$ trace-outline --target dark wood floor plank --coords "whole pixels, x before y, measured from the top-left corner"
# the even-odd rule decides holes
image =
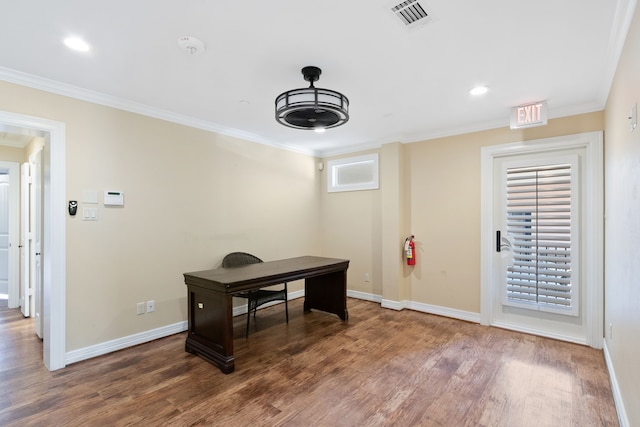
[[[582,346],[407,310],[395,312],[371,302],[349,299],[350,320],[344,323],[335,316],[320,312],[303,313],[301,299],[290,301],[290,322],[285,324],[281,305],[260,310],[248,339],[244,339],[245,316],[234,319],[235,372],[226,376],[209,363],[184,351],[184,333],[68,366],[60,371],[48,372],[42,364],[41,342],[34,336],[32,323],[16,310],[0,309],[0,426],[62,425],[67,426],[109,425],[114,426],[246,426],[510,426],[618,426],[617,418],[602,352]]]

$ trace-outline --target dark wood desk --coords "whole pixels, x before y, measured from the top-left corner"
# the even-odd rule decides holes
[[[225,374],[233,372],[235,367],[235,360],[233,352],[233,311],[232,296],[239,292],[297,280],[305,279],[305,291],[304,312],[316,309],[337,314],[343,321],[349,318],[346,304],[347,272],[349,260],[337,259],[309,256],[261,263],[232,268],[222,268],[183,274],[188,290],[188,333],[185,346],[185,351],[196,354],[215,365]]]

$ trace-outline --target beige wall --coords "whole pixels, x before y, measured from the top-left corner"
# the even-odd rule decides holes
[[[67,217],[66,352],[186,320],[186,290],[181,273],[218,266],[224,254],[236,250],[248,251],[268,260],[308,254],[320,254],[318,175],[315,158],[76,100],[0,81],[0,110],[58,121],[66,123],[66,199],[80,201],[79,216]],[[82,193],[86,190],[99,190],[98,221],[82,221]],[[103,207],[101,193],[105,190],[124,191],[124,208]],[[154,299],[157,312],[136,316],[136,303]],[[290,290],[300,289],[300,283],[294,283]]]
[[[382,284],[380,276],[380,266],[375,264],[379,261],[380,235],[380,192],[376,190],[345,192],[327,193],[327,168],[325,167],[321,174],[320,190],[321,206],[320,222],[322,250],[327,256],[349,259],[350,263],[348,271],[348,285],[350,290],[371,294],[382,295]],[[377,149],[360,153],[364,154],[377,153]],[[369,274],[369,282],[365,282],[364,274]],[[337,157],[323,159],[325,166],[327,161]]]
[[[606,106],[605,171],[605,320],[606,343],[629,422],[633,426],[640,425],[640,336],[640,215],[640,128],[631,133],[628,119],[632,106],[640,100],[640,8],[637,7]]]
[[[25,150],[22,148],[3,146],[0,145],[0,160],[10,162],[21,163],[25,162],[27,158],[25,155]]]
[[[393,187],[376,190],[329,194],[324,191],[322,196],[323,246],[325,253],[333,253],[351,260],[349,276],[349,289],[376,294],[386,299],[404,300],[474,313],[480,313],[480,162],[481,147],[485,146],[594,131],[604,130],[604,113],[597,112],[548,121],[548,126],[516,131],[504,128],[407,144],[393,144],[382,146],[380,166],[381,183]],[[402,266],[401,249],[405,236],[411,233],[416,235],[417,263],[415,267]],[[397,226],[401,233],[395,238],[382,238],[390,232],[386,228]],[[398,145],[402,161],[385,162],[385,155],[395,156]],[[376,245],[383,242],[394,247],[383,256],[384,249]],[[369,272],[371,282],[365,283],[362,276]],[[399,175],[395,169],[398,164],[405,169]],[[400,201],[400,212],[393,212],[398,207],[394,200]],[[392,222],[385,222],[383,218],[394,218]],[[384,191],[393,195],[381,197]],[[395,274],[399,267],[401,274]]]
[[[422,260],[413,271],[410,286],[410,300],[475,313],[480,313],[480,205],[481,147],[599,130],[603,129],[603,113],[593,113],[548,121],[547,126],[523,130],[512,130],[504,128],[421,142],[407,145],[405,151],[409,173],[408,184],[411,188],[408,208],[411,212],[412,230],[418,242],[419,256]]]

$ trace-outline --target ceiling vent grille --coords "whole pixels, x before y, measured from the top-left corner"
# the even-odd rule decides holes
[[[392,7],[391,10],[402,22],[407,28],[409,28],[425,24],[429,21],[429,15],[417,0],[406,0]]]

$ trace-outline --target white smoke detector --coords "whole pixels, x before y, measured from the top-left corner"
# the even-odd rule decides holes
[[[202,54],[205,50],[205,46],[203,42],[195,37],[189,36],[180,36],[178,39],[178,44],[180,48],[186,52],[191,55],[198,55]]]

